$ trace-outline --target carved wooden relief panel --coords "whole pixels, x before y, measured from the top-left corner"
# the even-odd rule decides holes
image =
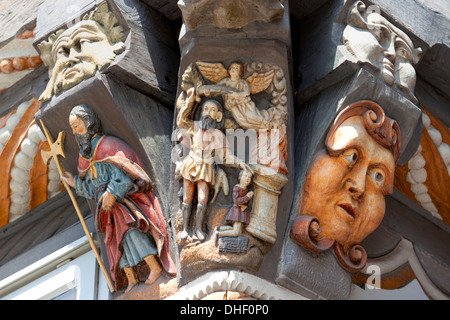
[[[169,163],[170,153],[170,138],[172,115],[164,106],[132,88],[138,83],[140,88],[145,88],[147,83],[138,82],[135,77],[127,77],[127,87],[118,84],[118,79],[135,67],[130,62],[119,65],[121,60],[115,58],[123,52],[122,58],[137,55],[134,37],[142,37],[144,31],[133,25],[125,53],[125,36],[129,14],[128,6],[141,9],[142,15],[147,10],[134,1],[125,3],[103,2],[82,16],[80,21],[62,30],[44,30],[51,36],[38,44],[43,61],[49,69],[49,82],[39,99],[43,102],[35,118],[44,122],[55,138],[59,132],[73,133],[68,135],[66,159],[61,159],[63,167],[68,170],[61,177],[77,196],[87,199],[95,221],[95,230],[98,234],[102,261],[97,257],[100,267],[103,262],[107,270],[105,274],[109,287],[115,293],[127,293],[140,283],[147,285],[150,289],[162,282],[167,283],[176,276],[176,268],[172,259],[170,229],[166,225],[164,189],[159,187],[165,180],[169,170],[154,164]],[[108,73],[102,72],[114,63],[115,68],[110,68]],[[49,27],[63,24],[59,23],[43,25]],[[155,51],[159,51],[163,47],[156,44]],[[153,33],[160,26],[155,22]],[[147,55],[139,53],[144,61]]]
[[[245,2],[229,0],[210,0],[190,1],[180,0],[178,5],[183,14],[183,18],[188,28],[192,30],[200,26],[207,25],[214,25],[223,28],[233,28],[238,29],[253,21],[259,21],[270,22],[274,20],[282,18],[284,13],[284,1],[276,0],[248,0]]]
[[[255,62],[233,62],[226,66],[221,62],[210,62],[198,61],[188,66],[182,76],[181,89],[176,106],[176,136],[177,144],[173,158],[175,165],[175,176],[179,184],[180,208],[176,217],[176,239],[180,252],[181,267],[185,272],[203,265],[224,266],[242,266],[256,271],[264,256],[276,240],[276,226],[278,197],[287,181],[287,121],[288,117],[286,80],[282,69],[275,65]]]
[[[97,231],[102,233],[110,268],[110,274],[116,290],[121,289],[127,283],[126,293],[138,283],[138,277],[134,269],[140,262],[145,262],[150,271],[144,284],[150,285],[159,278],[164,269],[170,276],[176,273],[175,267],[169,252],[169,239],[162,210],[158,200],[153,193],[153,185],[136,153],[124,142],[120,139],[103,133],[102,125],[100,120],[93,109],[86,105],[78,105],[71,110],[69,118],[70,126],[80,150],[78,161],[78,175],[73,175],[67,170],[61,178],[74,189],[77,195],[93,200],[96,204],[95,221]]]

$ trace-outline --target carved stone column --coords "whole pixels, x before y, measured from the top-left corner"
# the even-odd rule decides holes
[[[269,168],[259,165],[255,165],[253,168],[257,174],[253,182],[255,189],[255,193],[252,211],[253,215],[249,225],[246,228],[247,231],[256,237],[270,243],[275,243],[277,237],[276,228],[276,224],[278,212],[278,200],[282,189],[288,181],[287,177]]]

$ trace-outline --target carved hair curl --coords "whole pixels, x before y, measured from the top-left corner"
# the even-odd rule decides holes
[[[325,144],[330,155],[334,156],[338,156],[341,150],[334,150],[329,144],[329,140],[333,135],[339,126],[347,119],[353,116],[360,116],[367,133],[372,137],[382,146],[390,150],[393,155],[395,164],[397,164],[401,150],[401,132],[398,123],[394,120],[386,116],[382,108],[374,102],[367,100],[363,100],[351,104],[341,111],[335,119],[328,133]]]

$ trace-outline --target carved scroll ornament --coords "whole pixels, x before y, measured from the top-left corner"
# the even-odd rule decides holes
[[[354,245],[346,252],[341,245],[332,239],[326,238],[319,238],[321,231],[319,220],[315,217],[300,215],[294,222],[291,229],[291,237],[294,241],[310,251],[315,252],[322,252],[328,250],[332,247],[338,260],[343,267],[351,272],[357,272],[364,268],[367,261],[367,255],[364,248],[359,245]]]

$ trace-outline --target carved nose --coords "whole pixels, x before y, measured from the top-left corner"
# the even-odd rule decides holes
[[[365,189],[364,186],[356,184],[353,182],[349,180],[348,182],[347,180],[346,186],[347,190],[352,198],[355,200],[359,201],[363,199]]]
[[[390,62],[394,63],[395,61],[395,52],[386,51],[384,55],[385,55],[385,56]]]
[[[395,49],[395,39],[393,38],[390,43],[388,48],[384,53],[385,57],[390,60],[393,64],[395,61],[396,54]]]
[[[66,68],[71,68],[73,67],[80,62],[80,60],[76,58],[69,57],[65,60],[64,64]]]
[[[79,59],[77,50],[75,48],[71,48],[69,52],[68,59],[67,57],[68,62],[67,62],[70,67],[71,67],[80,62],[80,59]]]
[[[359,169],[361,170],[357,170],[357,168],[353,168],[353,171],[346,181],[345,183],[345,187],[347,191],[353,199],[358,201],[362,200],[363,197],[365,192],[366,174],[365,170]]]

